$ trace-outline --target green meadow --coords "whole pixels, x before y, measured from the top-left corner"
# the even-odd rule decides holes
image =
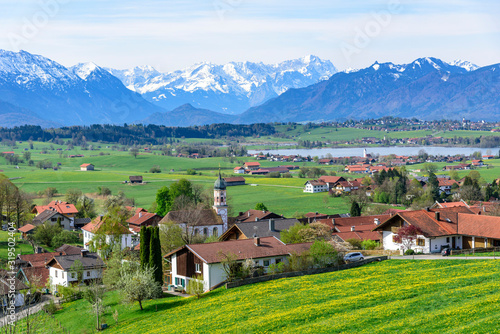
[[[231,289],[220,288],[203,295],[201,299],[176,297],[167,297],[157,300],[149,300],[144,303],[144,310],[140,311],[138,304],[124,304],[118,291],[107,292],[104,299],[106,310],[102,320],[110,326],[104,332],[111,333],[320,333],[497,333],[500,319],[500,261],[490,260],[388,260],[343,271],[275,280]],[[55,320],[60,322],[70,333],[90,333],[95,320],[90,314],[90,305],[84,300],[62,304],[62,310],[55,313]],[[52,333],[52,327],[45,327],[44,333]],[[119,315],[116,322],[113,316],[115,311]]]

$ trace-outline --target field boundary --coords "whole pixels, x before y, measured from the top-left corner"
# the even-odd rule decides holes
[[[267,275],[259,277],[249,278],[231,282],[226,283],[226,289],[236,288],[236,287],[278,279],[284,278],[318,274],[331,272],[349,269],[359,267],[369,263],[375,262],[379,262],[388,259],[388,256],[378,256],[355,262],[333,267],[322,268],[316,269],[311,269],[303,271],[289,272],[282,273],[271,275]]]

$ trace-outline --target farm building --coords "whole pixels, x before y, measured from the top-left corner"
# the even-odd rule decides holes
[[[93,171],[94,169],[94,165],[89,163],[85,163],[85,164],[80,165],[81,171]]]
[[[129,176],[130,183],[143,183],[143,177],[141,176]]]

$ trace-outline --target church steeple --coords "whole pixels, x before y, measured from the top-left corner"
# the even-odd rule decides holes
[[[224,233],[228,228],[227,212],[226,195],[226,184],[220,173],[220,167],[218,177],[214,184],[214,203],[213,208],[217,214],[217,215],[221,216],[223,223],[223,227]]]

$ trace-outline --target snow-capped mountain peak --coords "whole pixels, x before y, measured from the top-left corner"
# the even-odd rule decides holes
[[[85,63],[80,63],[70,68],[71,69],[72,69],[75,74],[83,80],[86,80],[90,74],[97,70],[98,70],[102,69],[94,63],[92,62],[89,62]]]
[[[453,66],[457,66],[463,68],[468,71],[474,71],[479,68],[479,66],[468,61],[465,61],[458,59],[448,63]]]

